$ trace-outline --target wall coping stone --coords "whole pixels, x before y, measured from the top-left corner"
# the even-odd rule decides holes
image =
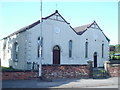
[[[38,72],[38,70],[2,70],[2,72]]]
[[[87,66],[87,64],[44,64],[41,66]]]

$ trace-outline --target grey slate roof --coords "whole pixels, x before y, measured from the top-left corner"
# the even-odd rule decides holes
[[[83,25],[83,26],[76,27],[73,29],[77,32],[76,33],[80,35],[84,33],[87,29],[88,28],[94,23],[90,23],[92,24]]]
[[[109,43],[110,39],[108,38],[107,37],[100,28],[94,20],[94,22],[89,24],[77,27],[74,28],[75,32],[79,35],[82,35],[86,30],[87,32],[88,27],[89,28],[95,23],[102,32],[104,36],[105,36]]]

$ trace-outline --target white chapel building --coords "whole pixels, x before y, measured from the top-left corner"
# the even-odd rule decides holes
[[[95,21],[92,23],[86,25],[73,28],[70,25],[59,13],[56,9],[55,13],[52,14],[44,18],[42,18],[42,22],[39,20],[30,25],[27,26],[19,30],[0,40],[0,54],[1,66],[8,67],[12,66],[13,68],[18,69],[28,70],[33,69],[37,69],[37,65],[38,66],[40,61],[38,60],[42,60],[42,64],[45,65],[51,65],[55,64],[66,65],[72,65],[76,64],[80,65],[83,64],[87,64],[88,59],[93,61],[93,67],[102,67],[104,63],[104,61],[109,60],[109,40]]]

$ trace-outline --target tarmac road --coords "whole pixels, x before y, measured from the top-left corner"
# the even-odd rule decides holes
[[[111,77],[113,78],[103,79],[62,79],[50,81],[32,80],[6,80],[2,81],[2,88],[118,88],[118,77]]]

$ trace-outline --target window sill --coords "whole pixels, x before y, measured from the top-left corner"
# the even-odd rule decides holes
[[[44,57],[40,58],[41,57],[38,58],[37,56],[37,60],[42,59],[43,61]]]
[[[72,57],[67,58],[71,60],[75,58]]]

